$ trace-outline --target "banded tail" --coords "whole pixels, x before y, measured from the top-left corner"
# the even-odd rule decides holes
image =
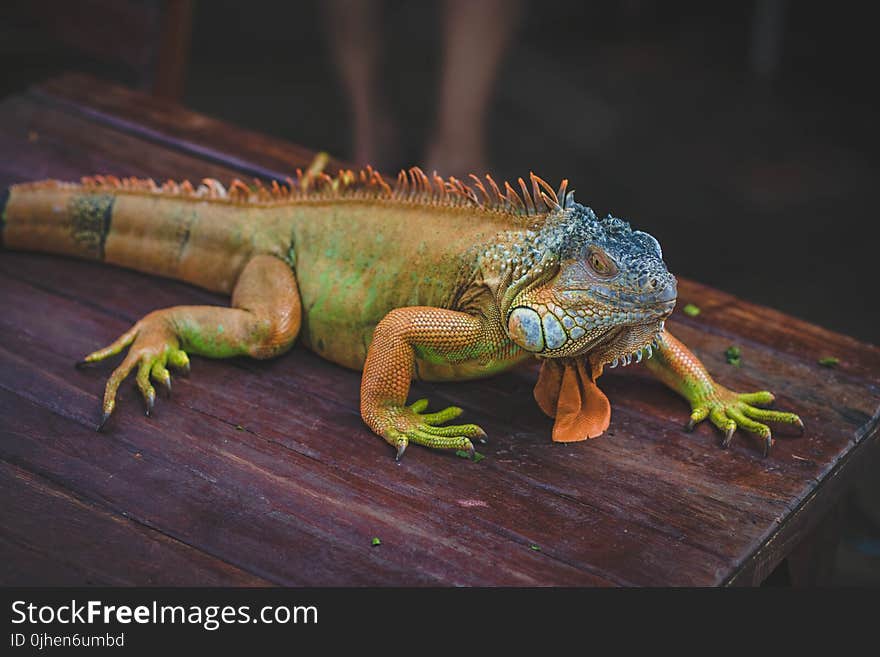
[[[289,247],[289,235],[283,240],[261,239],[259,208],[248,208],[226,203],[213,203],[219,192],[209,189],[200,195],[165,193],[166,189],[146,188],[152,181],[133,181],[123,187],[85,178],[82,185],[51,180],[13,185],[0,198],[0,245],[8,249],[60,254],[90,260],[97,260],[151,274],[182,280],[217,292],[230,292],[245,264],[255,253],[270,253],[284,257]]]
[[[104,260],[106,241],[110,229],[115,198],[112,194],[85,194],[79,185],[69,184],[52,181],[14,185],[4,192],[1,225],[3,246],[9,249],[49,252],[95,260]]]

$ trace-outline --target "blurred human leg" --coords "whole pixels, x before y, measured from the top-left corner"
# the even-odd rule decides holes
[[[425,167],[429,172],[435,170],[443,175],[463,176],[470,172],[483,173],[488,165],[486,130],[487,114],[496,75],[504,53],[522,14],[522,2],[518,0],[445,0],[442,72],[436,127],[427,152]]]
[[[353,143],[351,157],[356,164],[371,164],[380,169],[385,165],[384,156],[391,148],[388,142],[393,132],[391,120],[382,101],[379,80],[382,34],[380,12],[382,3],[377,0],[326,0],[324,5],[328,31],[333,52],[352,111]]]

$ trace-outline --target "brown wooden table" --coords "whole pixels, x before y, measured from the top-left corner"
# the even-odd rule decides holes
[[[533,366],[483,382],[415,386],[413,394],[465,407],[467,420],[481,423],[492,438],[480,463],[413,447],[397,466],[388,447],[362,425],[358,412],[359,375],[327,363],[300,347],[270,362],[194,360],[190,379],[176,378],[173,398],[160,400],[154,418],[145,418],[133,384],[122,386],[118,416],[109,432],[94,433],[107,368],[75,370],[76,359],[111,340],[152,309],[183,303],[227,303],[221,297],[175,282],[55,256],[1,252],[0,265],[0,584],[579,585],[703,585],[759,583],[817,527],[876,449],[880,382],[880,349],[686,280],[680,283],[680,306],[693,301],[703,309],[695,319],[676,312],[669,324],[704,360],[722,383],[747,391],[767,387],[777,393],[779,406],[799,412],[809,428],[805,437],[779,437],[770,458],[762,458],[757,441],[743,435],[725,452],[708,423],[689,435],[682,430],[688,408],[679,398],[635,369],[607,374],[600,380],[614,407],[611,429],[599,440],[567,445],[550,443],[551,424],[532,402]],[[49,177],[72,179],[94,173],[163,178],[282,177],[311,160],[311,152],[90,78],[71,74],[0,102],[0,185]],[[742,367],[726,365],[723,350],[732,343],[742,347]],[[841,359],[837,369],[821,368],[816,359],[828,355]]]

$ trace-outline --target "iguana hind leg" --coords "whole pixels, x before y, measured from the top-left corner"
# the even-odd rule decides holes
[[[427,360],[456,361],[467,360],[479,354],[486,333],[482,320],[465,313],[431,307],[406,307],[390,311],[377,326],[368,351],[361,384],[361,415],[368,426],[397,450],[396,459],[400,460],[407,446],[411,442],[433,448],[464,450],[474,455],[473,438],[485,440],[485,432],[477,425],[436,426],[460,416],[461,408],[452,407],[433,413],[423,413],[429,403],[424,399],[407,406],[406,401],[414,371],[416,354]]]
[[[271,358],[288,350],[298,334],[301,323],[301,303],[295,277],[289,266],[278,258],[262,255],[252,258],[242,271],[233,291],[230,308],[207,306],[178,306],[155,311],[146,316],[108,347],[89,354],[82,363],[95,363],[129,348],[126,357],[111,375],[106,385],[103,403],[103,416],[98,428],[102,428],[114,410],[118,386],[137,367],[136,381],[146,404],[146,415],[151,414],[157,396],[150,379],[170,389],[171,381],[167,366],[188,372],[189,362],[187,352],[214,358],[245,355],[260,359]]]

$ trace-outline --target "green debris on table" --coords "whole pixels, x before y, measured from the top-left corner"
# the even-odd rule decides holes
[[[838,365],[840,361],[837,357],[830,356],[818,359],[818,364],[824,367],[830,368],[834,368]]]
[[[540,546],[535,544],[531,544],[530,547],[530,548],[532,551],[541,552],[541,548]]]
[[[373,537],[371,541],[371,545],[375,547],[381,545],[381,539],[377,537]]]
[[[731,346],[726,349],[725,354],[726,359],[728,364],[739,367],[741,363],[741,352],[739,347],[735,346]]]
[[[458,457],[466,459],[471,459],[469,452],[462,450],[457,450],[455,453]],[[473,459],[474,462],[478,462],[485,458],[485,456],[478,452],[474,452]]]
[[[691,303],[687,303],[682,309],[683,313],[690,317],[695,317],[699,315],[701,311],[699,307]]]

